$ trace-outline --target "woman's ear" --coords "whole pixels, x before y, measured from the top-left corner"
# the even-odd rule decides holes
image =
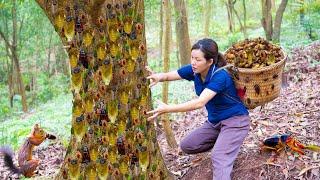
[[[211,57],[210,62],[210,66],[214,64],[214,61]]]

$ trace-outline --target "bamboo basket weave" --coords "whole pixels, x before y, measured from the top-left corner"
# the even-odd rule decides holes
[[[281,49],[284,58],[278,62],[269,66],[257,69],[239,68],[233,67],[231,70],[237,91],[241,91],[243,96],[240,97],[242,101],[248,109],[252,109],[258,106],[263,105],[277,98],[280,94],[282,79],[282,75],[284,67],[287,57],[287,55]]]

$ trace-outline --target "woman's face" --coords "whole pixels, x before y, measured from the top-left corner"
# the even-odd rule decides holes
[[[191,51],[191,61],[192,69],[194,73],[200,73],[200,74],[207,71],[210,67],[212,63],[212,61],[207,61],[204,57],[204,53],[199,49],[195,49]]]

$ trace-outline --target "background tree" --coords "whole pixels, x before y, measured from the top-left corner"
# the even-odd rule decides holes
[[[203,1],[203,15],[205,20],[204,21],[204,37],[209,37],[209,29],[211,21],[213,9],[213,4],[212,0],[207,0]]]
[[[22,79],[21,70],[19,62],[18,45],[18,33],[21,31],[22,27],[23,21],[20,22],[20,26],[18,27],[16,8],[16,0],[13,0],[12,3],[11,14],[12,24],[12,28],[11,33],[12,31],[11,43],[10,41],[10,37],[7,37],[8,32],[9,31],[7,19],[9,14],[5,14],[5,12],[2,12],[5,23],[4,23],[6,31],[7,31],[5,34],[1,28],[0,29],[0,35],[3,40],[4,40],[6,48],[7,56],[10,57],[11,61],[11,66],[8,72],[8,77],[9,95],[11,107],[12,107],[13,103],[13,99],[14,95],[18,93],[19,94],[21,95],[23,111],[26,112],[28,111],[28,107],[26,97],[25,89],[24,84]]]
[[[160,59],[162,59],[163,51],[163,28],[164,24],[163,15],[163,1],[161,1],[160,6],[160,12],[159,10],[160,17],[159,15],[160,21],[160,27],[159,38],[159,42],[160,46],[159,44],[160,55]],[[161,67],[161,64],[160,65]]]
[[[244,37],[247,38],[248,37],[247,32],[247,13],[246,4],[246,0],[242,0],[243,12],[243,29]]]
[[[164,21],[164,45],[163,68],[163,72],[168,72],[169,70],[170,58],[171,32],[171,14],[170,1],[168,0],[163,0]],[[168,143],[170,147],[176,148],[177,147],[177,143],[174,137],[174,135],[171,128],[170,123],[168,116],[169,115],[162,115],[162,120],[167,140],[167,144]],[[162,100],[164,103],[168,103],[168,86],[169,86],[168,82],[163,82],[162,93]]]
[[[234,18],[233,13],[234,5],[236,1],[237,0],[226,0],[225,4],[227,9],[228,21],[229,32],[232,32],[230,33],[234,32]]]
[[[177,45],[179,50],[180,58],[181,65],[185,65],[190,63],[190,51],[191,47],[189,35],[188,24],[188,20],[186,8],[184,0],[174,0],[174,4],[176,17],[175,19],[176,23],[176,29]]]
[[[272,6],[271,1],[267,0],[261,0],[262,10],[262,16],[261,23],[264,29],[265,33],[266,39],[270,41],[278,42],[280,41],[280,37],[281,25],[283,14],[287,5],[288,1],[289,0],[282,0],[276,12],[274,23],[273,25],[273,22],[271,8]]]

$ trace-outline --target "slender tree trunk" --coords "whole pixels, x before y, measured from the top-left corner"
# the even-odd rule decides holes
[[[52,35],[51,33],[49,40],[49,44],[47,58],[47,71],[49,76],[51,76],[51,66],[50,68],[51,61],[50,63],[51,59],[51,55],[52,41]]]
[[[276,12],[275,20],[274,24],[273,33],[273,41],[277,43],[280,42],[280,38],[281,26],[283,14],[287,5],[288,1],[289,0],[282,0]]]
[[[275,0],[270,0],[271,2],[271,9],[275,9],[276,8],[275,4]]]
[[[13,62],[11,52],[11,45],[8,40],[8,39],[5,35],[5,34],[9,34],[8,23],[8,19],[6,18],[4,18],[4,21],[5,29],[3,33],[0,28],[0,35],[1,37],[4,41],[6,51],[7,59],[7,75],[8,87],[9,97],[8,97],[11,109],[13,106],[13,98],[14,94],[13,77]],[[9,62],[10,59],[10,64]]]
[[[232,0],[227,0],[227,2],[225,2],[226,8],[227,8],[228,18],[228,22],[229,32],[234,32],[234,27],[233,12],[233,4]]]
[[[13,98],[15,94],[14,91],[13,81],[13,77],[12,64],[13,66],[12,61],[10,65],[11,67],[9,68],[8,75],[8,85],[9,97],[10,107],[13,108]]]
[[[298,1],[300,5],[299,13],[300,21],[300,25],[304,26],[305,24],[305,11],[304,4],[304,0],[300,0]]]
[[[12,56],[16,72],[18,84],[19,84],[19,92],[22,98],[22,107],[24,112],[26,112],[28,111],[27,100],[26,101],[25,87],[22,78],[20,67],[19,60],[17,52],[17,23],[16,4],[16,0],[13,0],[12,15],[13,23],[12,28],[13,26],[12,40],[12,44],[11,48],[12,52]]]
[[[180,55],[179,44],[178,43],[180,42],[178,38],[178,35],[176,35],[176,42],[175,40],[176,44],[176,52],[175,50],[176,54],[175,52],[176,56],[177,62],[177,67],[181,67],[181,62]],[[177,22],[175,25],[176,33],[177,31]]]
[[[248,37],[247,32],[247,24],[246,26],[247,20],[247,13],[246,6],[246,2],[245,1],[247,0],[242,0],[243,10],[243,26],[244,30],[243,28],[244,36],[246,39]]]
[[[267,40],[270,41],[272,40],[272,23],[271,6],[271,1],[269,0],[261,0],[262,8],[262,17],[261,22],[262,26],[264,29],[266,37]]]
[[[163,3],[165,2],[161,1],[160,6],[160,17],[159,15],[160,19],[160,26],[159,39],[160,47],[159,45],[160,49],[160,59],[162,59],[163,51],[163,28],[164,24],[163,19]],[[161,62],[160,60],[159,62]]]
[[[72,126],[70,142],[66,155],[56,179],[130,179],[172,179],[170,172],[166,169],[157,140],[153,122],[148,121],[145,113],[151,109],[151,93],[145,78],[148,73],[145,69],[147,62],[145,33],[144,26],[144,0],[110,0],[72,1],[71,10],[65,7],[71,4],[64,4],[62,0],[55,5],[51,1],[43,0],[36,0],[40,5],[59,34],[64,45],[69,46],[68,51],[72,77],[71,81],[73,96]],[[74,23],[78,17],[84,17],[82,22]],[[59,20],[65,16],[66,20]],[[80,55],[80,49],[84,50]],[[83,43],[79,42],[84,39]]]
[[[213,5],[212,0],[205,0],[204,7],[203,5],[204,17],[204,37],[209,37],[209,29],[212,15],[212,11]]]
[[[191,47],[189,35],[188,26],[188,21],[186,9],[185,2],[184,0],[174,0],[174,4],[177,17],[176,18],[176,34],[178,41],[179,50],[181,65],[185,65],[190,63],[190,53]]]
[[[6,43],[5,48],[6,46],[7,62],[7,77],[8,85],[9,99],[10,107],[13,108],[13,98],[15,94],[14,90],[13,77],[13,63],[12,56],[9,51],[9,47]],[[10,64],[9,62],[10,59]]]
[[[244,37],[246,37],[246,35],[243,25],[241,21],[241,19],[237,12],[235,8],[233,6],[233,11],[237,18],[239,23],[241,32],[243,33]]]
[[[170,1],[168,0],[163,0],[164,20],[164,68],[164,72],[168,72],[170,68],[169,66],[170,64],[170,50],[171,40],[170,36],[171,26],[171,18]],[[162,117],[163,119],[163,123],[164,129],[166,136],[167,141],[169,146],[175,148],[177,147],[177,143],[174,137],[170,124],[170,122],[167,115],[163,115]],[[168,82],[164,82],[163,84],[162,93],[162,99],[164,103],[168,103]]]

